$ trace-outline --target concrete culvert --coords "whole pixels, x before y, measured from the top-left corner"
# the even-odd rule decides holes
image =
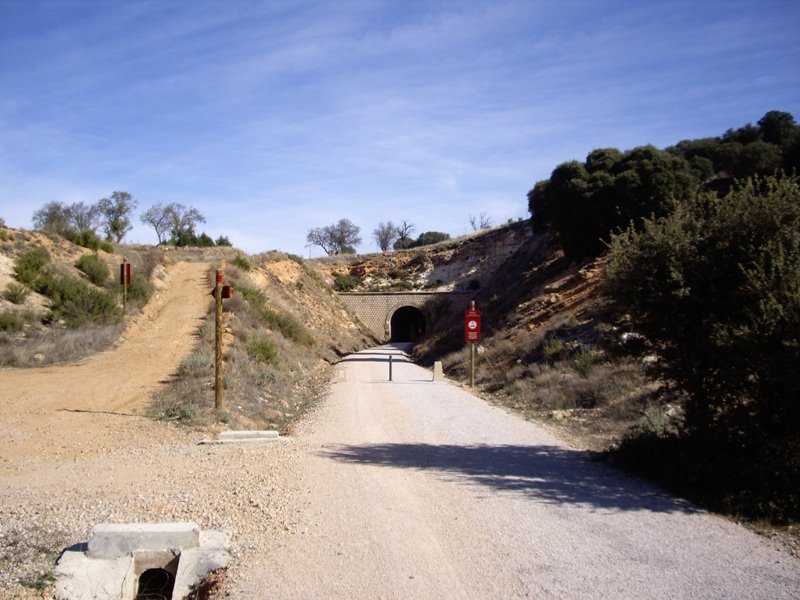
[[[391,318],[391,342],[417,342],[423,338],[426,331],[426,320],[422,311],[415,307],[409,306],[405,306],[396,310]]]
[[[160,568],[153,568],[145,571],[140,575],[137,594],[134,600],[171,600],[173,597],[173,593],[175,582],[175,575],[166,569]]]

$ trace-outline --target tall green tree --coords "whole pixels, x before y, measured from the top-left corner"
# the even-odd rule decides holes
[[[110,197],[104,198],[97,202],[98,209],[103,221],[103,229],[108,239],[119,243],[132,228],[132,226],[130,218],[138,203],[130,193],[122,191],[114,191]]]

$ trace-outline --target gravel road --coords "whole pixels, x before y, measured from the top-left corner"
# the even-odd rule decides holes
[[[707,514],[592,460],[535,426],[486,403],[453,385],[431,381],[430,372],[409,363],[398,349],[386,346],[351,355],[339,365],[329,397],[285,450],[294,463],[290,475],[294,485],[284,509],[294,522],[277,533],[267,546],[257,544],[241,555],[228,580],[229,598],[794,598],[800,597],[800,563],[777,546],[735,524]],[[388,382],[388,355],[393,355],[393,382]]]

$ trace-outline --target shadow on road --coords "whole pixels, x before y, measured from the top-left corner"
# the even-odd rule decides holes
[[[521,493],[541,501],[556,504],[575,504],[600,509],[628,511],[677,512],[697,512],[690,504],[671,497],[656,488],[625,475],[604,464],[588,460],[584,452],[553,446],[483,445],[377,444],[376,445],[342,446],[326,449],[320,455],[342,462],[435,471],[455,476],[473,483],[500,491]]]

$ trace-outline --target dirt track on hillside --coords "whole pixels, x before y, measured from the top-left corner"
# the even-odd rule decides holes
[[[144,410],[154,390],[175,371],[182,358],[190,352],[196,341],[195,333],[207,310],[210,300],[206,275],[209,265],[193,263],[177,263],[169,269],[165,288],[157,294],[125,332],[115,348],[74,364],[36,369],[0,370],[0,387],[4,399],[0,403],[0,474],[10,469],[17,471],[25,464],[84,457],[103,451],[112,443],[140,444],[142,437],[130,435],[132,420],[120,417],[140,415]]]

